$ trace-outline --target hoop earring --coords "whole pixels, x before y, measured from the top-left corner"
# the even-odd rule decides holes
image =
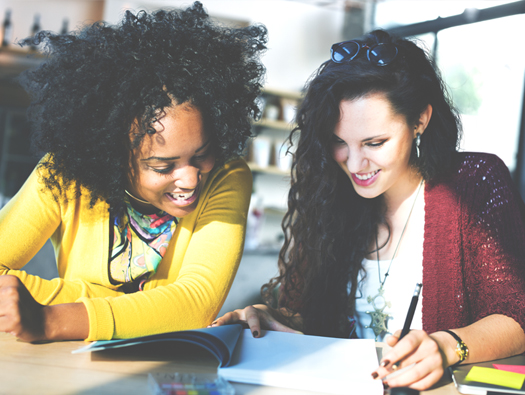
[[[125,193],[129,196],[137,201],[142,202],[140,203],[151,205],[151,203],[149,202],[136,197],[126,190],[125,189]]]
[[[420,133],[417,133],[416,140],[416,152],[417,158],[420,158],[420,146],[421,140],[420,135],[421,137]]]

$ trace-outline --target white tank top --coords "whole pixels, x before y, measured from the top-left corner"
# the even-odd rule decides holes
[[[413,294],[417,283],[422,283],[423,242],[424,236],[424,199],[421,199],[415,207],[410,219],[416,238],[404,239],[403,243],[410,242],[411,248],[403,250],[411,253],[397,256],[392,263],[389,275],[384,286],[384,300],[380,297],[375,299],[375,306],[381,308],[385,305],[384,301],[390,302],[390,307],[386,306],[383,311],[391,316],[387,322],[388,333],[384,333],[378,336],[377,341],[384,341],[387,336],[403,328],[404,323]],[[356,333],[359,338],[367,338],[376,339],[372,328],[365,328],[371,324],[371,316],[365,311],[374,311],[374,306],[367,301],[368,296],[374,297],[377,293],[380,285],[377,260],[363,259],[363,267],[366,271],[366,278],[362,281],[364,273],[360,272],[358,277],[359,285],[356,295]],[[422,329],[422,293],[419,300],[410,329]],[[381,280],[382,282],[390,264],[390,260],[380,260],[379,263]]]

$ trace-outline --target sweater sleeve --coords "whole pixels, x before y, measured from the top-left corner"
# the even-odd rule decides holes
[[[60,224],[60,208],[50,192],[46,190],[39,176],[40,170],[35,169],[18,192],[0,211],[0,252],[0,275],[9,274],[14,274],[22,268],[42,247],[46,241],[54,232]]]
[[[64,213],[64,206],[65,202],[55,197],[53,192],[46,188],[42,180],[44,169],[38,166],[32,173],[18,192],[0,211],[0,264],[0,275],[13,275],[18,277],[23,283],[37,302],[47,305],[74,302],[81,296],[108,296],[118,294],[115,290],[80,277],[67,279],[59,278],[48,280],[27,273],[22,269],[29,261],[42,247],[49,238],[53,239],[55,247],[63,243],[60,230]],[[91,262],[83,261],[79,266],[88,266]]]
[[[508,169],[498,157],[489,154],[467,158],[470,168],[468,180],[462,186],[462,209],[464,261],[464,288],[468,297],[470,316],[468,321],[473,322],[492,314],[502,314],[512,318],[525,329],[525,206],[511,179]]]
[[[99,298],[81,298],[88,311],[90,327],[88,340],[134,337],[156,333],[199,328],[210,324],[219,312],[234,279],[243,251],[246,220],[252,184],[251,174],[245,162],[240,159],[226,164],[213,179],[203,197],[203,201],[195,211],[182,219],[177,228],[175,243],[171,242],[170,247],[156,273],[146,284],[144,291],[115,297]]]

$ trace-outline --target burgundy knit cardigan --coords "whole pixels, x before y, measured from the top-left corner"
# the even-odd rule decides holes
[[[525,330],[525,205],[511,179],[508,169],[497,156],[483,153],[458,153],[458,166],[453,175],[445,180],[435,184],[427,183],[425,189],[425,221],[423,255],[423,296],[422,301],[423,329],[429,333],[445,329],[464,327],[492,314],[502,314],[512,318]]]

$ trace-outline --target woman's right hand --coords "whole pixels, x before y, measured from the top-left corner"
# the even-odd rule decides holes
[[[23,341],[31,342],[53,340],[76,340],[88,338],[89,332],[89,320],[86,308],[83,303],[69,303],[50,306],[41,305],[34,298],[26,287],[18,277],[11,275],[1,275],[0,280],[0,332],[10,333]]]
[[[254,338],[260,337],[261,333],[261,329],[294,333],[299,334],[303,334],[283,324],[272,315],[270,309],[265,305],[259,304],[257,305],[248,306],[243,309],[239,309],[229,312],[218,318],[209,326],[212,327],[238,323],[243,323],[247,324]]]

